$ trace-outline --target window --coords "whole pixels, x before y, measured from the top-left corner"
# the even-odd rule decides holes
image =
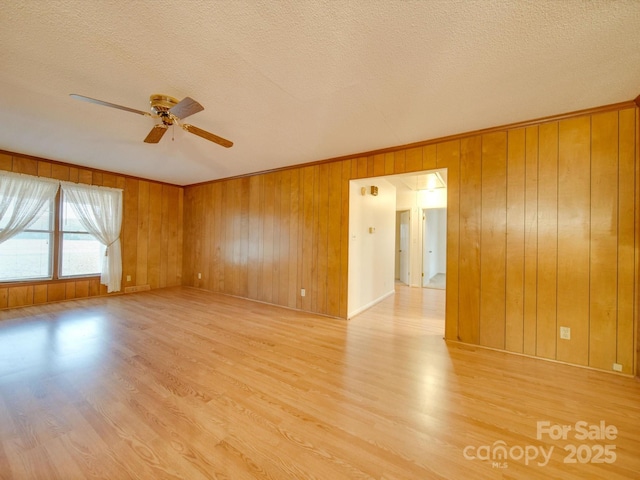
[[[80,221],[74,208],[65,199],[64,191],[61,195],[60,233],[61,243],[60,249],[59,272],[60,277],[96,275],[101,274],[102,258],[105,254],[106,247],[91,234],[87,230]]]
[[[38,215],[38,219],[26,229],[0,244],[0,281],[46,280],[52,278],[52,270],[53,258],[52,254],[54,215],[53,201],[48,201]],[[10,207],[0,223],[0,230],[5,229],[15,207]]]
[[[119,239],[122,221],[122,190],[104,187],[97,187],[61,182],[62,195],[69,204],[77,216],[73,222],[73,216],[68,208],[67,218],[71,225],[75,222],[75,229],[83,227],[83,231],[75,230],[75,238],[89,248],[90,242],[87,231],[97,240],[107,247],[102,258],[102,265],[100,277],[101,284],[106,285],[108,293],[121,290],[122,265],[121,244]],[[89,268],[87,265],[81,268]]]
[[[120,236],[122,217],[122,189],[84,185],[0,171],[0,282],[38,281],[64,278],[100,275],[100,282],[107,286],[107,292],[119,291],[121,286],[122,266]]]

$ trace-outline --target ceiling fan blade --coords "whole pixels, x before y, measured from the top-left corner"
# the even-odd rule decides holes
[[[158,143],[161,139],[167,130],[168,129],[167,125],[161,124],[156,124],[151,130],[143,142],[148,143]]]
[[[109,107],[118,109],[142,115],[151,117],[152,115],[150,113],[135,109],[119,105],[85,96],[77,94],[69,94],[72,98],[83,101]]]
[[[230,141],[206,131],[192,125],[186,124],[182,124],[182,128],[187,131],[208,140],[218,144],[226,148],[233,146],[233,142]]]
[[[180,119],[182,119],[199,112],[205,109],[204,107],[196,101],[189,97],[185,97],[185,98],[175,105],[170,109],[169,108],[169,113]]]

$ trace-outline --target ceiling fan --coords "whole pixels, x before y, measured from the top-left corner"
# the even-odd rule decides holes
[[[183,123],[182,119],[205,109],[201,104],[189,97],[186,97],[180,101],[172,97],[161,94],[154,94],[150,96],[150,112],[146,112],[77,94],[69,94],[73,98],[79,100],[122,110],[154,118],[160,119],[160,122],[155,125],[144,140],[147,143],[158,143],[167,130],[169,126],[176,124],[184,130],[199,136],[227,148],[232,146],[233,142],[189,124]]]

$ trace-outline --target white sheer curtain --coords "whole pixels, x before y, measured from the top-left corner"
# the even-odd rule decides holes
[[[80,222],[87,231],[107,247],[103,262],[101,276],[101,283],[106,285],[109,293],[121,290],[122,263],[120,235],[122,220],[122,190],[111,188],[79,185],[60,181],[65,201],[74,209]]]
[[[60,181],[6,172],[0,172],[0,243],[2,243],[25,229],[38,218],[39,214],[46,204],[54,200]]]

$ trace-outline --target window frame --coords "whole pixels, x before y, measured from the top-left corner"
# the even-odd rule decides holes
[[[63,202],[62,197],[62,189],[60,188],[57,192],[53,201],[52,218],[53,227],[51,231],[52,241],[50,247],[50,276],[47,278],[34,278],[21,280],[17,279],[8,280],[4,281],[0,280],[0,287],[5,288],[16,286],[24,286],[57,283],[65,283],[71,280],[84,279],[88,280],[91,279],[100,278],[101,273],[76,275],[74,276],[61,276],[62,236],[64,232],[61,227],[62,209]],[[24,231],[31,231],[29,228]]]
[[[63,256],[64,234],[76,234],[87,235],[100,243],[92,234],[86,231],[65,230],[63,226],[64,218],[64,193],[61,187],[57,193],[56,199],[59,205],[57,223],[57,255],[58,263],[56,271],[56,275],[57,279],[64,280],[82,278],[98,277],[102,275],[100,271],[92,273],[69,275],[64,275],[62,271],[63,267]]]
[[[49,209],[49,229],[32,228],[28,227],[21,231],[15,236],[25,233],[43,233],[49,235],[49,256],[48,275],[45,277],[32,277],[21,279],[0,280],[0,285],[5,286],[5,285],[20,284],[20,285],[42,283],[51,282],[56,278],[55,261],[53,249],[56,241],[56,208],[58,192],[55,199],[50,202]]]

